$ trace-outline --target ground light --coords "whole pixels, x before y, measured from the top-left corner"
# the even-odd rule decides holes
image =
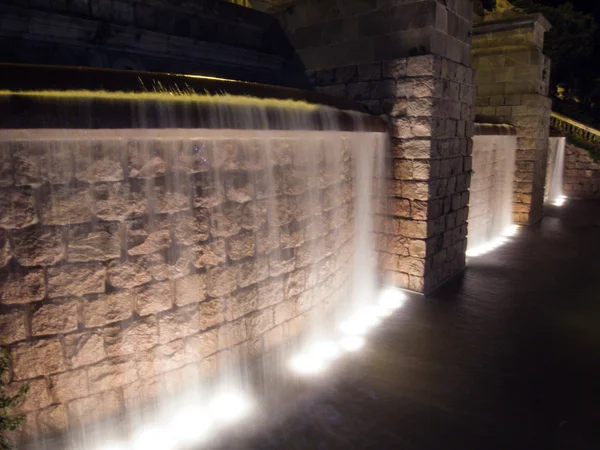
[[[153,427],[149,426],[140,431],[139,434],[134,438],[132,450],[175,450],[173,435],[171,437],[167,431],[157,426]]]
[[[209,405],[210,412],[215,419],[224,423],[230,423],[239,420],[248,414],[252,408],[249,399],[241,393],[235,390],[224,390],[213,398]]]
[[[567,197],[563,195],[561,195],[553,201],[553,205],[558,207],[563,206],[567,199]]]
[[[180,445],[186,445],[197,444],[207,437],[212,424],[212,421],[205,410],[199,406],[187,406],[182,409],[172,420],[169,425],[169,433],[176,441]]]
[[[343,352],[352,352],[357,351],[364,347],[366,341],[365,336],[371,329],[380,324],[384,317],[391,315],[397,309],[403,306],[407,298],[406,294],[402,290],[395,288],[387,288],[382,290],[375,304],[363,306],[351,315],[339,326],[339,335],[336,339],[318,341],[308,346],[308,350],[296,354],[290,361],[290,368],[299,375],[317,375],[322,373],[326,370],[329,363],[335,359]]]
[[[518,225],[511,225],[505,229],[502,235],[496,238],[491,241],[479,246],[472,249],[467,250],[466,255],[468,257],[477,257],[483,255],[492,251],[500,247],[508,242],[508,238],[514,236],[518,233],[519,227]]]

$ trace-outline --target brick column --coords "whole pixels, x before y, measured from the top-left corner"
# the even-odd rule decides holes
[[[318,2],[309,0],[298,2],[282,13],[280,19],[305,66],[313,83],[319,91],[360,102],[374,114],[384,114],[390,122],[391,143],[389,204],[377,236],[380,269],[398,286],[421,292],[430,291],[465,267],[465,258],[470,175],[475,93],[473,71],[470,67],[472,1],[448,2],[448,6],[434,0],[417,1],[406,4],[399,2],[374,2],[346,1]]]
[[[528,15],[504,18],[497,15],[490,21],[485,21],[475,26],[473,42],[473,65],[477,72],[477,114],[484,116],[493,116],[502,121],[515,126],[518,136],[514,193],[514,218],[517,223],[531,224],[540,220],[543,213],[543,203],[547,158],[551,101],[548,97],[550,68],[550,61],[543,53],[544,33],[551,27],[541,14]]]

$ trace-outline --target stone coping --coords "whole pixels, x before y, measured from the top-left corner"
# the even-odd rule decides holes
[[[474,136],[482,136],[501,135],[505,135],[516,136],[516,129],[511,125],[507,124],[485,123],[475,123]]]
[[[528,14],[516,17],[512,16],[495,20],[481,22],[481,23],[474,24],[473,31],[474,36],[518,29],[533,27],[535,23],[539,23],[546,31],[550,30],[551,26],[550,22],[540,13],[536,13],[534,14]]]

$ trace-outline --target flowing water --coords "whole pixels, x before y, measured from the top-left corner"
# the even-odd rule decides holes
[[[512,215],[513,209],[512,196],[515,168],[516,136],[474,136],[473,141],[473,173],[470,191],[468,239],[467,256],[478,256],[495,248],[503,243],[504,236],[513,232],[513,222]]]
[[[544,202],[559,206],[563,204],[565,199],[563,191],[563,174],[564,172],[566,137],[549,137],[549,148],[546,181]]]
[[[82,115],[71,120],[99,124],[91,97],[114,106],[126,103],[136,128],[68,128],[68,116],[60,128],[0,129],[0,245],[0,274],[3,285],[0,313],[16,324],[1,334],[13,357],[13,385],[28,381],[33,389],[23,411],[28,413],[23,436],[30,448],[72,448],[93,450],[190,448],[227,431],[238,420],[261,414],[261,394],[269,393],[273,376],[322,373],[333,358],[361,347],[364,333],[397,305],[398,298],[385,298],[382,306],[374,306],[380,288],[373,245],[373,202],[382,196],[387,134],[361,130],[365,118],[357,113],[345,113],[353,122],[352,131],[342,131],[338,110],[298,102],[226,97],[140,95],[136,94],[32,93],[19,95],[34,104],[48,105],[61,100],[77,104]],[[261,375],[256,379],[257,360]]]

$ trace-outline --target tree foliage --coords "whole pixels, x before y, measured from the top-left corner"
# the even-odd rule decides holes
[[[13,448],[10,441],[3,432],[17,430],[22,424],[24,416],[11,416],[10,411],[22,403],[29,388],[29,384],[24,384],[17,392],[12,395],[7,392],[6,385],[6,375],[8,371],[10,363],[10,356],[8,352],[0,349],[0,450],[9,450]]]

